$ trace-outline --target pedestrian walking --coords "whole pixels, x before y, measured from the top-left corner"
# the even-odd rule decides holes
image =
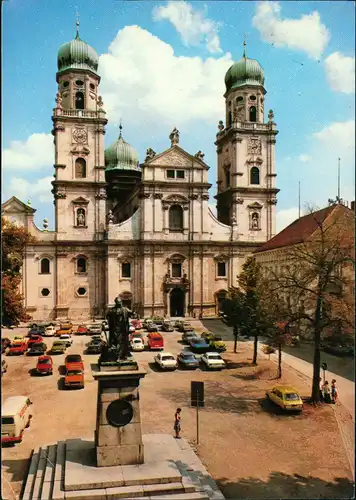
[[[336,384],[336,380],[334,379],[333,378],[331,385],[331,397],[332,403],[336,403],[338,396],[338,392]]]
[[[319,397],[321,402],[325,401],[324,400],[323,393],[323,384],[321,376],[319,379]]]
[[[174,428],[175,434],[175,438],[177,439],[181,439],[180,435],[181,427],[181,408],[177,408],[175,415]]]
[[[331,403],[331,390],[329,386],[328,381],[325,381],[325,383],[323,387],[323,394],[325,403]]]

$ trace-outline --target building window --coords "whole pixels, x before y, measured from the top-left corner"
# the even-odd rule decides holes
[[[75,108],[79,110],[83,110],[84,108],[84,96],[83,92],[78,91],[75,95]]]
[[[182,277],[182,264],[180,263],[172,263],[172,277],[174,278],[178,278]]]
[[[256,185],[260,184],[260,172],[258,167],[252,167],[250,173],[250,184],[252,184]]]
[[[227,188],[230,187],[230,169],[226,169],[225,174],[226,186]]]
[[[86,161],[82,158],[77,158],[75,162],[75,177],[78,178],[86,178]]]
[[[63,88],[65,88],[69,87],[69,81],[64,81],[63,84]]]
[[[185,178],[185,171],[183,170],[177,170],[176,173],[176,178],[183,179]]]
[[[220,277],[226,277],[226,262],[218,262],[217,265],[217,276]]]
[[[249,110],[249,121],[252,122],[256,122],[257,120],[257,111],[255,106],[251,106]]]
[[[166,175],[168,179],[185,179],[185,171],[183,170],[167,170],[167,174]]]
[[[122,278],[131,278],[131,263],[122,263],[121,268],[121,272]]]
[[[77,273],[86,273],[87,271],[87,261],[85,257],[79,257],[77,260]]]
[[[175,231],[182,231],[183,229],[183,210],[181,206],[177,205],[172,205],[169,210],[169,230],[174,232]]]
[[[48,258],[44,258],[41,260],[40,269],[40,273],[43,274],[50,274],[50,261]]]
[[[175,171],[173,170],[167,170],[167,178],[175,178]]]
[[[77,295],[80,296],[85,296],[87,293],[87,289],[84,287],[79,287],[77,290]]]
[[[90,83],[90,88],[91,90],[95,90],[95,85],[92,83]]]
[[[41,291],[41,295],[44,297],[48,297],[50,294],[50,290],[47,288],[43,288]]]
[[[230,127],[232,123],[232,112],[230,111],[228,112],[227,123],[227,127]]]

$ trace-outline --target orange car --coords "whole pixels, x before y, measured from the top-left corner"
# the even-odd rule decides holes
[[[55,335],[56,337],[60,337],[63,334],[70,334],[72,333],[73,325],[70,323],[66,323],[68,324],[61,324],[59,329],[56,330]]]
[[[66,368],[64,383],[65,387],[67,388],[71,387],[84,388],[84,364],[81,355],[77,354],[71,354],[66,356],[65,361],[65,370]]]

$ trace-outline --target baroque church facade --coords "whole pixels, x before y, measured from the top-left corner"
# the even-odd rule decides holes
[[[125,304],[142,315],[210,317],[218,314],[219,306],[230,286],[237,285],[237,276],[246,257],[275,235],[276,203],[277,196],[274,149],[278,132],[271,109],[266,122],[264,108],[264,71],[258,62],[243,55],[242,59],[232,65],[225,77],[225,124],[220,120],[216,137],[217,159],[217,218],[209,208],[208,166],[201,151],[191,155],[179,146],[179,132],[175,127],[169,136],[168,149],[158,154],[149,147],[144,163],[140,163],[136,150],[123,140],[121,128],[119,139],[105,150],[104,141],[107,120],[103,102],[99,94],[98,56],[93,48],[81,40],[77,31],[76,39],[59,47],[56,106],[52,115],[55,152],[53,190],[55,210],[55,231],[50,231],[45,219],[43,230],[34,224],[35,209],[13,197],[2,205],[2,214],[11,221],[24,225],[36,239],[26,250],[23,268],[22,290],[28,314],[35,320],[58,319],[85,320],[103,315],[116,296],[120,296]]]

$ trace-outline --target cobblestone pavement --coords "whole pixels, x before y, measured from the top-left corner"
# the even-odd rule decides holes
[[[147,351],[135,354],[136,359],[148,372],[142,383],[140,393],[143,433],[173,433],[173,415],[179,405],[182,409],[182,435],[194,445],[196,438],[196,410],[190,407],[190,384],[192,380],[205,381],[205,407],[200,412],[200,444],[196,446],[198,455],[227,498],[351,498],[352,478],[349,461],[339,434],[337,421],[331,405],[315,409],[307,405],[301,415],[284,415],[266,402],[265,391],[276,383],[291,383],[306,396],[310,392],[305,377],[286,365],[282,381],[276,381],[276,364],[261,356],[257,368],[251,365],[252,353],[251,342],[239,342],[239,353],[233,354],[233,340],[227,340],[228,350],[222,355],[228,363],[228,369],[215,373],[200,369],[193,371],[159,372],[153,362],[154,353]],[[2,499],[7,500],[18,498],[31,450],[35,447],[78,436],[92,438],[95,427],[97,386],[91,374],[90,364],[96,362],[97,356],[85,355],[85,390],[67,391],[61,389],[60,372],[64,356],[53,357],[55,365],[54,375],[49,377],[31,377],[28,371],[36,365],[36,358],[23,356],[7,357],[8,371],[2,378],[2,400],[12,395],[25,394],[32,396],[34,415],[30,428],[25,430],[23,443],[2,450]],[[184,347],[180,342],[181,334],[174,332],[164,334],[166,350],[176,354]],[[68,349],[68,353],[83,353],[89,337],[74,337],[73,346]],[[21,330],[3,331],[2,335],[12,337],[19,334]],[[198,331],[202,330],[201,323],[192,320]],[[52,339],[48,338],[46,342],[50,347]],[[224,334],[229,339],[229,328]]]

